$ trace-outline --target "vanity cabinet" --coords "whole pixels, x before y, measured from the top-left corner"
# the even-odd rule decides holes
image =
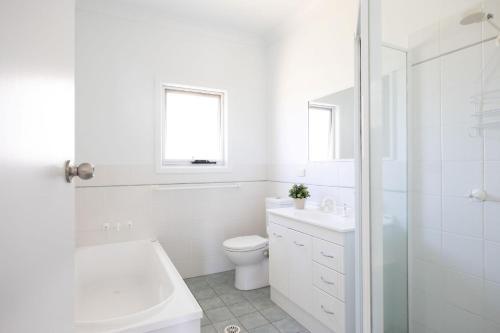
[[[354,244],[353,229],[342,228],[340,232],[331,227],[312,224],[290,215],[293,211],[282,209],[268,210],[269,258],[269,276],[271,288],[271,298],[311,331],[316,333],[350,333],[354,332]]]

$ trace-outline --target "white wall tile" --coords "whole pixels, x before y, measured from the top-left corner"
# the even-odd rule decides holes
[[[412,127],[420,128],[430,126],[436,127],[441,125],[441,61],[437,59],[413,67],[411,75],[412,81],[411,80],[412,95],[409,96],[412,102],[411,107],[413,111],[410,116]]]
[[[469,135],[470,129],[470,125],[458,124],[456,125],[451,125],[443,126],[443,159],[446,161],[478,161],[483,159],[483,140],[481,136],[476,136],[474,137]]]
[[[500,322],[500,284],[488,281],[486,281],[485,284],[483,304],[483,313],[484,317],[498,325]]]
[[[498,283],[500,283],[500,243],[496,242],[486,241],[485,244],[485,279]]]
[[[485,162],[485,189],[488,194],[489,201],[490,200],[500,201],[500,162]]]
[[[485,239],[491,241],[500,242],[500,202],[484,202],[484,231]]]
[[[446,269],[444,272],[444,283],[445,297],[446,301],[458,307],[476,314],[482,314],[483,294],[483,279],[457,271]]]
[[[457,270],[477,276],[483,276],[483,239],[468,237],[443,232],[443,253],[442,264],[448,266]]]
[[[414,194],[412,198],[411,204],[411,208],[413,215],[412,226],[419,228],[425,228],[441,230],[442,227],[441,222],[441,218],[442,214],[441,209],[442,204],[440,196],[426,195],[418,194]]]
[[[443,318],[443,332],[464,333],[469,333],[474,332],[481,328],[483,324],[483,320],[480,316],[467,311],[457,307],[450,304],[446,304],[440,313],[442,314]]]
[[[413,255],[417,258],[427,261],[431,262],[436,263],[440,262],[442,254],[442,235],[440,231],[429,229],[422,229],[412,229],[412,238],[413,242],[412,249]]]
[[[442,166],[441,161],[435,161],[431,162],[423,161],[414,161],[411,166],[412,170],[410,178],[411,189],[417,192],[422,194],[433,195],[441,196],[442,186]]]
[[[468,198],[450,197],[443,197],[443,230],[448,232],[455,233],[467,236],[478,237],[483,237],[483,204],[476,201],[473,201]]]
[[[443,194],[449,196],[457,196],[464,197],[469,195],[473,189],[479,189],[482,187],[483,179],[483,162],[468,162],[446,161],[443,166]]]

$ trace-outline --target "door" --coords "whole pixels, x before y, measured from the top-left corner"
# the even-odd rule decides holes
[[[271,223],[269,225],[269,275],[270,285],[288,297],[289,283],[288,279],[289,275],[289,265],[290,257],[288,253],[287,240],[287,235],[288,229]]]
[[[289,230],[289,251],[291,260],[289,260],[290,269],[289,276],[289,286],[290,294],[289,298],[304,309],[310,312],[312,303],[312,276],[313,272],[312,265],[312,240],[310,236],[293,230]]]
[[[5,0],[0,2],[0,223],[0,332],[19,333],[68,333],[73,331],[73,299],[74,203],[74,188],[64,179],[64,160],[74,158],[74,2],[70,0]]]

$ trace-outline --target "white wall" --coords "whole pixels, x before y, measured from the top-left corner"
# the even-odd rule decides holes
[[[492,41],[481,45],[471,46],[445,55],[410,68],[411,97],[410,142],[412,160],[410,166],[410,242],[410,311],[412,332],[500,332],[500,235],[499,231],[500,193],[499,180],[500,168],[500,139],[498,128],[485,130],[483,135],[474,136],[473,126],[478,125],[477,118],[471,117],[475,109],[470,99],[475,94],[500,89],[500,49]],[[449,16],[449,12],[436,24],[410,38],[412,63],[467,46],[494,35],[493,31],[486,25],[462,26],[458,24],[463,13]],[[472,201],[467,197],[473,189],[485,189],[489,199],[484,203]],[[497,17],[500,13],[500,3],[496,1],[487,1],[475,7],[494,13]],[[500,108],[498,101],[486,108]],[[499,116],[485,119],[491,121],[500,120]]]
[[[339,200],[353,205],[354,197],[354,174],[352,161],[346,161],[330,163],[308,163],[307,138],[308,113],[307,108],[308,102],[353,86],[354,82],[354,41],[356,21],[356,2],[336,0],[332,1],[319,1],[289,20],[268,43],[269,95],[270,111],[268,117],[268,178],[271,182],[270,187],[274,194],[286,195],[286,191],[292,181],[313,185],[312,190],[313,200],[319,200],[327,194],[335,197]],[[305,169],[305,177],[297,176]]]
[[[80,8],[77,13],[76,136],[77,161],[91,161],[96,167],[95,179],[77,184],[77,240],[79,245],[85,245],[148,237],[158,237],[181,273],[186,277],[226,270],[232,267],[223,254],[221,244],[224,239],[249,233],[264,234],[264,207],[266,168],[265,58],[263,45],[260,39],[245,34],[214,30],[165,21],[145,21],[132,17],[120,17]],[[228,90],[229,152],[230,173],[156,174],[155,169],[155,133],[156,101],[160,93],[155,86],[155,80],[174,83]],[[241,184],[238,189],[185,190],[155,190],[151,184],[200,183],[204,182],[225,182]],[[122,224],[121,231],[102,231],[103,223]],[[128,220],[133,222],[132,230],[127,229]]]
[[[311,185],[313,200],[320,201],[326,194],[354,207],[354,177],[352,161],[307,164],[307,102],[353,85],[353,41],[355,22],[355,6],[340,0],[332,2],[324,0],[302,12],[266,39],[234,31],[209,29],[190,24],[154,19],[143,20],[126,11],[118,15],[86,8],[77,10],[77,161],[90,161],[96,165],[96,178],[90,181],[77,183],[77,239],[79,246],[148,237],[158,237],[181,273],[185,278],[233,268],[224,255],[221,244],[224,239],[245,234],[265,234],[264,197],[271,195],[286,195],[291,182],[304,182]],[[230,172],[197,174],[155,174],[155,93],[155,80],[227,90],[229,103],[229,154]],[[172,187],[208,182],[239,184],[240,188],[172,190]],[[300,168],[307,168],[307,177],[295,177]],[[104,232],[102,226],[108,222],[112,230]],[[121,231],[116,231],[116,223],[120,223]],[[153,184],[163,184],[158,190]],[[128,230],[128,221],[134,226]]]

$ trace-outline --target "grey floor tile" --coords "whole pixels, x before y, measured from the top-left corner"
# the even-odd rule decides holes
[[[201,325],[202,327],[207,325],[211,324],[211,323],[207,316],[205,312],[203,312],[203,316],[201,320]]]
[[[288,314],[279,307],[277,306],[274,306],[260,310],[261,314],[268,320],[271,322],[279,321],[288,317]]]
[[[242,291],[242,294],[246,299],[251,301],[252,300],[263,297],[264,295],[258,290],[249,290],[247,291]]]
[[[217,296],[210,298],[197,301],[202,308],[205,311],[217,308],[223,307],[225,306],[224,302],[218,297]]]
[[[219,284],[221,285],[216,285],[212,287],[215,292],[219,295],[229,294],[236,293],[241,293],[241,291],[240,291],[233,286],[235,285],[229,284]]]
[[[274,326],[282,333],[306,333],[308,332],[305,328],[292,318],[289,317],[282,320],[273,323]]]
[[[218,308],[206,311],[207,316],[213,324],[214,323],[222,322],[224,321],[235,318],[233,314],[231,313],[227,307],[220,307],[222,308]]]
[[[212,298],[216,296],[217,296],[215,292],[212,288],[208,287],[205,288],[194,291],[193,290],[193,294],[197,300],[202,300]]]
[[[262,310],[270,307],[275,306],[275,303],[271,301],[271,300],[269,297],[262,295],[260,297],[250,300],[253,306],[259,310]]]
[[[223,294],[219,296],[226,305],[228,306],[246,301],[246,300],[240,293],[236,292],[235,293],[231,293]]]
[[[249,302],[245,300],[245,301],[229,306],[230,311],[237,317],[239,317],[256,311],[256,309]]]
[[[201,327],[201,331],[199,332],[204,333],[215,333],[217,332],[215,328],[211,325],[209,325]]]
[[[271,324],[266,324],[266,325],[252,329],[247,332],[251,333],[281,333]]]
[[[232,319],[225,321],[214,324],[213,325],[215,328],[217,333],[225,333],[224,330],[227,327],[231,325],[235,325],[239,327],[240,327],[241,331],[239,332],[247,332],[242,325],[237,319]]]
[[[255,312],[245,315],[244,315],[238,318],[244,327],[248,330],[258,327],[263,326],[269,323],[259,312]]]

